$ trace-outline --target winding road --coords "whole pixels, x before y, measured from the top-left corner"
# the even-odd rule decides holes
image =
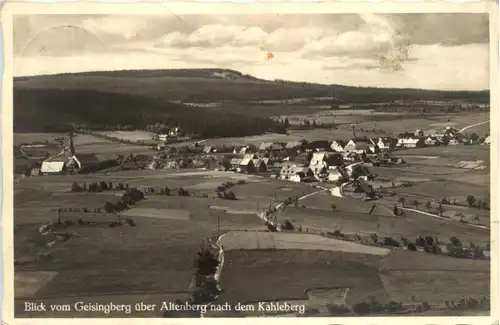
[[[466,130],[475,126],[477,126],[491,122],[489,121],[490,120],[486,121],[470,125],[467,126],[458,131],[459,132],[464,132]]]

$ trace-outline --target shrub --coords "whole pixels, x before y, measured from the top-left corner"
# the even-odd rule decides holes
[[[186,190],[181,187],[178,190],[178,195],[181,196],[190,196],[190,195],[189,191]]]
[[[353,306],[353,310],[356,314],[365,315],[370,313],[371,308],[370,304],[365,302],[361,302],[361,303],[356,304]]]
[[[326,308],[331,316],[338,315],[346,314],[350,312],[349,308],[345,305],[337,304],[328,304],[327,303]]]
[[[75,181],[72,185],[71,190],[73,192],[81,192],[82,190],[82,189]]]
[[[420,236],[416,239],[415,244],[418,247],[424,247],[425,243],[425,239],[421,236]]]
[[[407,249],[411,251],[416,251],[417,249],[417,248],[415,244],[410,242],[409,244],[408,242]]]
[[[473,207],[476,201],[475,197],[472,195],[468,195],[466,199],[467,203],[469,207]]]
[[[455,236],[454,236],[450,238],[450,243],[451,241],[452,245],[457,246],[462,246],[462,244],[460,240]]]
[[[236,200],[236,195],[231,191],[226,191],[228,192],[224,192],[224,198],[228,200]]]
[[[383,243],[384,247],[385,246],[399,247],[400,246],[399,242],[395,240],[391,237],[385,237]]]
[[[115,205],[110,202],[106,202],[104,206],[105,211],[108,213],[113,213],[115,210]]]
[[[403,311],[404,309],[403,305],[400,303],[392,301],[391,301],[387,304],[386,304],[384,309],[389,312],[394,312]]]
[[[343,235],[340,230],[336,229],[332,234],[332,236],[339,237],[343,237]]]
[[[293,225],[289,220],[285,220],[284,225],[284,229],[288,230],[292,230],[291,231],[295,229]]]
[[[108,185],[105,181],[101,181],[99,184],[99,187],[104,191],[108,189]]]
[[[215,274],[217,268],[219,264],[218,260],[213,252],[210,250],[202,247],[197,253],[196,257],[194,261],[195,272],[197,275],[206,276],[210,275]]]

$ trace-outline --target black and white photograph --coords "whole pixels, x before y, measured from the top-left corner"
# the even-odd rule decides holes
[[[494,316],[497,294],[491,269],[497,244],[492,231],[499,217],[489,179],[498,162],[489,158],[497,140],[490,114],[497,106],[491,102],[493,62],[491,42],[498,43],[497,31],[491,32],[496,15],[485,12],[394,12],[390,13],[318,11],[307,12],[307,4],[297,4],[297,11],[258,11],[236,4],[224,12],[174,10],[159,4],[158,12],[51,12],[11,14],[11,62],[11,105],[3,108],[2,123],[12,126],[11,139],[2,141],[12,165],[3,175],[13,186],[2,191],[12,193],[12,210],[2,218],[11,219],[12,243],[2,245],[11,252],[13,290],[13,318],[65,318],[368,317]],[[9,123],[3,113],[11,108]]]

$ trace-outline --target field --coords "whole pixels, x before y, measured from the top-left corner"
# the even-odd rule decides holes
[[[116,155],[120,154],[127,155],[131,153],[138,154],[152,155],[156,153],[145,146],[118,143],[88,134],[79,134],[74,137],[74,142],[77,153],[93,153],[101,160],[114,158]],[[64,144],[67,145],[67,134],[61,133],[14,133],[14,145],[26,144],[36,142],[53,141],[57,138],[64,137]]]
[[[370,255],[342,252],[306,250],[235,250],[226,252],[221,284],[225,290],[220,299],[230,302],[242,301],[246,302],[263,301],[297,301],[322,311],[327,303],[331,303],[336,291],[346,292],[346,302],[351,305],[366,300],[371,296],[381,303],[391,300],[405,303],[426,301],[432,305],[444,305],[445,300],[458,300],[465,297],[478,297],[489,294],[489,263],[485,261],[472,261],[446,257],[440,257],[425,253],[402,251],[394,251],[384,258]]]
[[[363,245],[331,238],[327,238],[311,234],[285,233],[255,232],[230,232],[225,234],[221,237],[220,241],[225,251],[238,250],[257,250],[261,249],[266,250],[313,250],[336,251],[350,253],[355,253],[384,256],[390,253],[388,249]]]
[[[226,252],[221,284],[225,291],[220,302],[271,300],[306,301],[323,311],[327,302],[318,291],[327,290],[330,296],[348,290],[347,302],[356,303],[374,296],[381,302],[390,300],[409,301],[410,297],[433,304],[464,297],[489,294],[489,262],[457,259],[415,252],[394,251],[321,237],[317,233],[338,230],[344,233],[374,234],[399,240],[403,236],[413,241],[417,236],[436,236],[445,243],[454,235],[466,245],[472,243],[484,245],[490,242],[490,231],[409,211],[402,217],[393,216],[393,208],[403,196],[408,207],[417,199],[423,212],[425,201],[447,197],[462,202],[468,194],[482,200],[489,196],[490,148],[482,146],[463,146],[415,149],[393,152],[408,163],[393,167],[371,167],[381,183],[412,181],[412,186],[389,188],[394,194],[372,202],[336,197],[327,192],[316,193],[301,200],[298,205],[285,207],[277,216],[279,222],[290,221],[294,226],[303,228],[303,233],[269,233],[255,213],[288,198],[319,191],[310,185],[230,172],[190,170],[125,171],[79,175],[34,177],[16,180],[14,188],[14,250],[16,262],[16,298],[44,299],[54,302],[64,302],[70,299],[110,301],[130,301],[140,296],[151,301],[188,296],[193,270],[192,261],[203,239],[223,234],[221,240]],[[191,192],[189,197],[152,195],[120,215],[134,219],[137,227],[73,226],[66,230],[74,235],[68,240],[48,246],[47,240],[37,232],[41,226],[56,219],[58,207],[102,208],[106,202],[118,202],[120,191],[108,191],[101,193],[74,193],[69,191],[73,182],[81,184],[102,181],[117,183],[122,182],[141,189],[169,187],[173,191],[181,187]],[[250,137],[210,139],[203,144],[257,144],[267,141],[346,139],[353,135],[349,123],[358,122],[356,135],[374,136],[377,128],[397,132],[429,127],[440,129],[447,124],[460,127],[486,120],[487,116],[450,116],[450,123],[441,116],[401,118],[387,115],[340,115],[336,117],[339,129],[291,130],[289,136],[272,133]],[[155,154],[144,146],[114,143],[88,134],[75,137],[76,151],[110,158],[118,154]],[[231,188],[238,200],[224,200],[216,197],[215,188],[221,183],[239,180],[246,182]],[[50,140],[62,134],[16,133],[15,143]],[[445,209],[480,215],[484,224],[489,222],[489,210],[446,205]],[[106,134],[128,140],[139,140],[151,136],[146,132],[109,132]],[[97,214],[61,213],[61,220],[84,218],[90,220],[106,220],[106,216]],[[479,161],[483,169],[464,168],[463,162]],[[50,260],[38,259],[39,254],[48,252],[53,256]]]
[[[380,257],[361,254],[352,254],[341,252],[302,250],[251,250],[239,251],[228,251],[225,257],[225,264],[221,280],[221,285],[225,291],[220,297],[221,302],[228,301],[228,303],[282,300],[299,300],[308,299],[306,290],[320,288],[350,288],[353,294],[348,297],[351,303],[365,299],[370,295],[376,295],[382,300],[387,299],[376,270],[376,264]]]
[[[156,134],[152,132],[136,130],[137,131],[115,131],[103,132],[99,132],[99,134],[127,141],[145,141],[152,142],[152,137]]]
[[[43,297],[54,299],[72,295],[95,296],[140,293],[186,294],[191,280],[193,259],[203,239],[217,234],[217,219],[219,219],[221,231],[252,229],[264,229],[263,222],[255,215],[257,202],[261,201],[263,207],[269,205],[269,196],[260,197],[275,192],[278,200],[291,195],[290,189],[280,189],[283,185],[272,184],[269,180],[242,175],[220,172],[186,171],[179,172],[157,171],[133,171],[108,174],[33,177],[19,180],[15,185],[15,259],[20,262],[16,267],[16,272],[26,272],[24,281],[16,289],[16,297],[21,298],[25,295],[37,298]],[[72,226],[66,231],[76,234],[67,241],[55,243],[52,247],[47,247],[47,241],[37,231],[41,226],[58,218],[56,209],[60,207],[80,208],[85,207],[90,209],[103,206],[106,202],[118,202],[119,194],[113,192],[91,193],[69,193],[72,182],[82,183],[100,180],[127,183],[131,186],[144,187],[168,185],[172,190],[181,186],[192,191],[192,197],[165,196],[150,196],[123,214],[135,220],[136,227]],[[235,201],[214,198],[215,185],[234,179],[247,178],[248,183],[231,188],[241,196]],[[103,215],[61,212],[61,220],[110,220]],[[52,279],[40,282],[36,280],[40,271],[54,273]],[[310,188],[302,184],[290,184],[296,191],[307,192]],[[49,251],[52,257],[49,261],[36,259],[38,255]],[[209,198],[201,197],[200,193],[209,193]]]

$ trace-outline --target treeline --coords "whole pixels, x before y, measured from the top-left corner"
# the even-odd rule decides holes
[[[148,70],[92,72],[31,77],[16,78],[14,82],[15,87],[41,88],[92,89],[108,92],[151,96],[165,100],[182,100],[195,102],[214,101],[243,101],[274,100],[315,97],[330,97],[335,94],[338,100],[331,103],[366,103],[389,102],[397,100],[465,100],[483,103],[489,103],[489,91],[437,91],[413,89],[373,88],[352,87],[337,85],[325,85],[303,82],[281,80],[275,81],[268,81],[252,77],[233,70],[217,69],[174,69],[170,70]],[[228,80],[214,76],[214,73],[226,73],[232,78]]]
[[[233,137],[257,135],[268,132],[286,133],[283,125],[270,119],[231,113],[232,112],[205,110],[186,106],[146,96],[102,92],[94,90],[82,89],[65,90],[59,89],[44,89],[14,88],[14,132],[67,132],[78,127],[93,130],[113,130],[120,129],[124,126],[129,126],[134,129],[144,130],[149,125],[160,123],[168,125],[177,125],[188,133],[203,137]]]

